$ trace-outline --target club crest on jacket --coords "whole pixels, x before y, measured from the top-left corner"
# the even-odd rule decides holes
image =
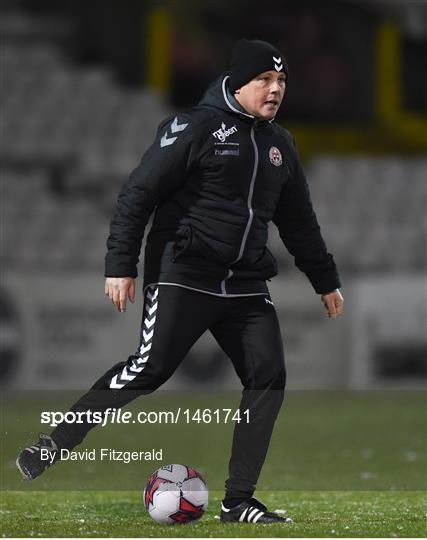
[[[273,146],[272,146],[269,151],[269,155],[270,161],[273,165],[278,166],[282,165],[282,155],[280,151],[277,147]]]

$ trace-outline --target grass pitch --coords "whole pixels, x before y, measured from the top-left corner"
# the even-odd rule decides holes
[[[155,447],[165,449],[163,462],[140,462],[128,465],[118,462],[60,462],[33,483],[24,483],[15,466],[15,459],[19,448],[35,441],[37,431],[50,431],[40,424],[40,410],[66,410],[75,397],[52,395],[9,395],[4,401],[1,422],[1,528],[3,536],[12,537],[366,537],[427,537],[426,397],[424,392],[356,392],[356,393],[314,392],[288,393],[284,408],[278,420],[256,496],[272,510],[279,510],[292,517],[295,523],[278,525],[222,524],[219,520],[221,489],[226,476],[233,426],[229,424],[153,425],[115,425],[94,429],[79,448],[105,447],[132,450]],[[196,468],[206,478],[210,492],[209,508],[200,522],[193,525],[161,526],[153,522],[143,507],[142,494],[147,476],[165,463],[185,463]],[[136,411],[141,408],[167,410],[177,406],[206,407],[236,406],[238,402],[232,395],[214,396],[157,394],[153,398],[137,400],[130,409]]]
[[[3,536],[14,537],[250,537],[420,537],[427,535],[426,514],[427,496],[420,492],[323,492],[309,491],[287,492],[259,492],[257,496],[273,510],[283,511],[294,519],[294,523],[278,525],[223,524],[218,520],[221,492],[211,492],[209,508],[200,522],[190,525],[160,526],[153,521],[144,510],[141,492],[86,491],[82,492],[15,492],[3,493],[1,516]]]

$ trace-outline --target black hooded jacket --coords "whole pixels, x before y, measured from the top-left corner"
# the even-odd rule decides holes
[[[145,227],[152,212],[156,208],[153,224],[147,238],[144,265],[144,286],[154,283],[176,284],[224,296],[269,293],[265,281],[277,274],[277,263],[266,246],[269,221],[274,222],[287,249],[294,256],[296,266],[306,274],[317,293],[328,293],[341,286],[332,255],[328,254],[312,205],[306,180],[291,134],[276,123],[257,119],[243,112],[227,90],[228,75],[223,75],[211,85],[200,103],[189,111],[167,119],[160,124],[155,140],[121,190],[107,243],[106,277],[136,277],[138,259]]]

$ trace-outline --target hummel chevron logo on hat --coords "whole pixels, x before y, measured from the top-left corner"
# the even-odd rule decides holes
[[[283,64],[281,60],[281,57],[275,58],[277,57],[273,56],[273,61],[275,62],[274,66],[277,72],[281,71],[283,68]]]

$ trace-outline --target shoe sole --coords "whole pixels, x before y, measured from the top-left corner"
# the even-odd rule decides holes
[[[227,521],[229,520],[224,520],[220,518],[220,522],[229,524],[230,523],[235,523],[248,525],[270,525],[282,523],[285,524],[292,524],[293,520],[290,518],[285,518],[282,520],[274,521],[267,523],[258,521],[254,523],[252,522],[241,522],[237,519],[238,520],[233,520]]]
[[[25,481],[32,481],[33,479],[29,474],[25,473],[19,462],[19,457],[18,457],[15,462],[17,467],[21,474]]]

